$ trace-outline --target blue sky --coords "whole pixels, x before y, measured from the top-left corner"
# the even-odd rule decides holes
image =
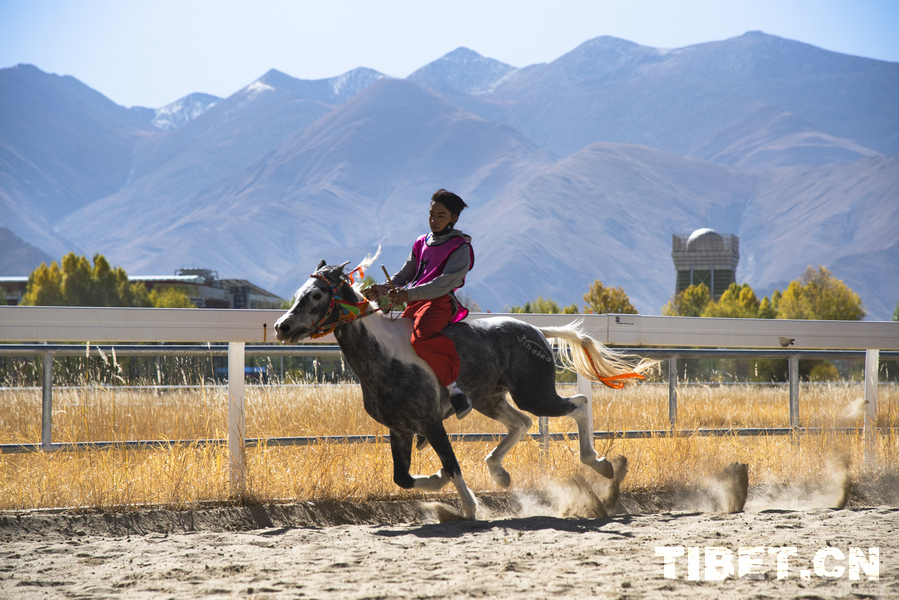
[[[228,97],[273,67],[300,79],[330,78],[362,65],[401,78],[461,45],[517,67],[551,61],[590,39],[607,34],[651,47],[674,48],[735,37],[753,29],[849,54],[899,62],[899,0],[527,0],[379,1],[265,0],[239,2],[231,0],[0,0],[0,68],[28,62],[47,72],[73,76],[122,105],[160,107],[194,91]]]

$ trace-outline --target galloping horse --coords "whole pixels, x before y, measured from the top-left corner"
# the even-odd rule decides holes
[[[466,484],[442,421],[453,413],[448,393],[429,366],[415,353],[411,345],[411,320],[394,320],[378,312],[360,293],[361,282],[354,286],[352,274],[368,268],[378,255],[365,259],[350,275],[344,272],[347,263],[329,267],[322,260],[314,274],[297,291],[293,305],[274,325],[279,341],[291,343],[333,331],[346,359],[360,380],[366,413],[389,429],[395,483],[403,489],[438,490],[452,481],[460,497],[464,518],[477,519],[477,502]],[[530,428],[533,420],[506,401],[507,392],[517,407],[540,417],[572,416],[577,425],[581,461],[609,479],[613,476],[613,467],[606,458],[598,458],[593,446],[592,400],[581,394],[561,398],[555,390],[555,362],[548,338],[560,340],[560,356],[565,366],[595,381],[606,380],[607,386],[620,387],[622,383],[607,380],[640,376],[656,363],[612,351],[574,326],[538,328],[514,318],[494,317],[451,324],[444,331],[457,348],[462,363],[457,382],[471,400],[473,408],[507,426],[508,434],[485,459],[492,479],[503,488],[510,486],[511,477],[501,464],[505,456]],[[431,444],[443,467],[431,476],[410,476],[412,446],[416,434]]]

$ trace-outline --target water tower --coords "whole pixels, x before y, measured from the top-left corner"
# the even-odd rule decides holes
[[[709,228],[701,228],[688,235],[673,235],[672,256],[677,273],[675,293],[681,293],[691,285],[698,285],[703,283],[709,288],[712,298],[718,300],[731,284],[736,282],[736,271],[739,258],[739,238],[731,234],[722,235]]]

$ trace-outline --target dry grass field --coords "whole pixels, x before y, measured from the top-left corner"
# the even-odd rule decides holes
[[[621,490],[681,488],[699,483],[733,462],[748,463],[751,485],[805,485],[830,480],[834,472],[847,473],[853,479],[872,469],[865,462],[862,435],[833,432],[799,436],[742,437],[734,435],[711,437],[690,434],[701,428],[786,427],[789,421],[787,386],[693,385],[679,387],[679,436],[642,439],[597,439],[597,451],[607,456],[625,455],[629,460],[629,473]],[[227,446],[215,444],[171,445],[153,449],[112,449],[76,452],[0,454],[0,510],[60,507],[116,508],[151,506],[184,507],[230,500]],[[53,443],[141,440],[198,440],[227,438],[227,388],[203,386],[159,390],[118,386],[88,378],[78,387],[54,388]],[[423,494],[403,491],[393,484],[389,444],[321,443],[305,446],[248,448],[247,501],[266,502],[333,499],[359,501],[425,498]],[[384,434],[388,433],[362,410],[360,387],[351,384],[299,385],[247,386],[246,436],[250,438]],[[594,425],[597,430],[667,430],[667,385],[643,383],[619,391],[594,386]],[[577,475],[592,476],[578,461],[575,440],[553,441],[546,450],[530,438],[517,446],[505,460],[516,491],[539,487],[549,479],[562,479]],[[803,425],[826,428],[859,426],[864,408],[862,385],[834,383],[800,386],[800,415]],[[0,443],[33,443],[41,441],[41,389],[8,387],[0,391]],[[886,429],[878,441],[878,472],[895,472],[899,464],[899,388],[894,384],[881,385],[876,423]],[[482,460],[495,443],[463,442],[454,444],[468,483],[476,494],[498,492]],[[446,420],[450,433],[481,432],[504,434],[502,426],[474,412],[466,420]],[[428,474],[440,468],[431,449],[426,449],[413,455],[413,472]],[[551,432],[574,432],[573,420],[550,419]],[[574,394],[574,386],[560,385],[561,393]]]
[[[800,391],[801,424],[822,428],[823,434],[758,437],[696,435],[697,428],[787,427],[789,394],[786,386],[692,384],[679,387],[679,435],[673,437],[596,439],[597,450],[615,460],[626,455],[629,469],[620,490],[580,464],[574,439],[551,440],[546,448],[529,437],[506,457],[513,488],[501,492],[489,478],[483,459],[494,443],[455,443],[466,480],[481,502],[478,522],[445,520],[437,508],[457,501],[451,486],[438,493],[405,492],[393,484],[389,444],[320,443],[293,447],[261,446],[247,448],[247,498],[231,498],[226,445],[161,443],[161,447],[0,455],[0,597],[159,598],[464,598],[682,598],[894,598],[899,587],[899,557],[893,540],[899,521],[899,387],[891,383],[879,387],[877,465],[866,462],[862,434],[835,430],[860,426],[864,406],[860,384],[802,384]],[[214,386],[173,387],[126,387],[114,377],[83,371],[56,383],[53,396],[54,443],[148,440],[221,440],[227,437],[227,389]],[[247,385],[246,436],[262,440],[280,437],[386,434],[362,409],[360,388],[350,384]],[[618,390],[593,387],[596,430],[667,430],[667,384],[652,382]],[[668,577],[657,548],[710,547],[735,557],[744,547],[768,549],[759,566],[746,576],[694,582],[687,558],[679,558],[677,577]],[[37,443],[41,434],[41,389],[9,384],[0,391],[0,443]],[[744,508],[731,508],[735,492],[721,476],[734,461],[748,465],[748,490],[741,478]],[[447,419],[449,431],[503,433],[498,425],[475,413],[462,420]],[[439,468],[431,448],[413,454],[413,471],[428,474]],[[784,580],[770,551],[795,550]],[[822,567],[816,562],[821,549],[849,553],[850,561],[832,559]],[[865,553],[865,575],[852,579],[852,551]],[[573,432],[573,421],[550,419],[550,432]],[[561,393],[574,394],[574,385],[560,385]]]

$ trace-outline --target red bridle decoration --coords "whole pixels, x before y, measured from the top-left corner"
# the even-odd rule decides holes
[[[372,309],[371,304],[366,300],[354,303],[339,298],[337,294],[337,286],[332,285],[326,277],[314,272],[311,276],[321,280],[331,289],[332,295],[331,301],[327,311],[320,321],[315,325],[316,333],[309,335],[314,339],[326,336],[334,331],[339,326],[373,314],[381,309]],[[360,278],[364,277],[364,271],[358,267],[352,271],[340,277],[352,286],[354,282],[353,273],[358,273]],[[324,325],[336,306],[338,307],[339,313],[337,320],[332,324]]]

